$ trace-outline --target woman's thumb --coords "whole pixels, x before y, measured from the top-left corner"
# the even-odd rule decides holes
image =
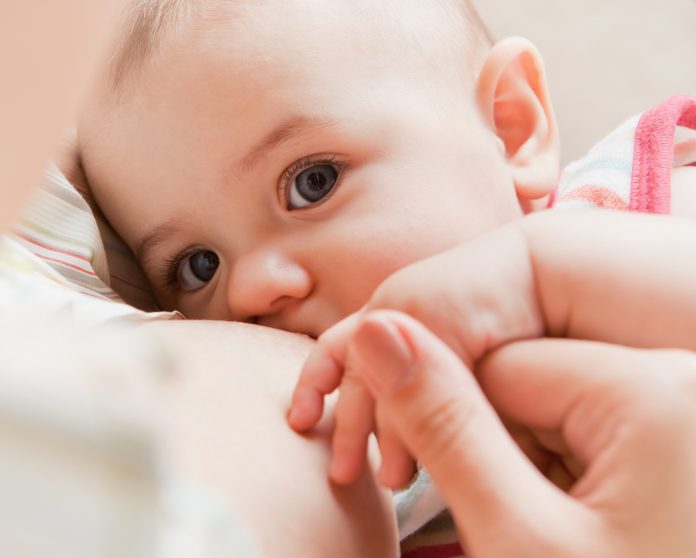
[[[477,541],[483,544],[488,535],[495,537],[501,521],[516,523],[546,515],[545,510],[557,508],[560,496],[539,473],[516,446],[482,392],[472,374],[449,348],[419,322],[406,315],[391,311],[375,311],[366,315],[351,342],[349,357],[373,393],[380,409],[391,421],[398,435],[409,450],[426,468],[442,493],[466,539],[472,554]]]

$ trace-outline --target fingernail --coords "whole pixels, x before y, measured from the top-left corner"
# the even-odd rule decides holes
[[[395,324],[385,318],[369,317],[362,323],[354,339],[354,349],[361,368],[361,372],[366,382],[377,395],[389,395],[399,388],[412,372],[415,358],[408,344]]]

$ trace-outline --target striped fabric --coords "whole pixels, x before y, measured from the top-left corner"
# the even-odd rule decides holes
[[[562,172],[558,186],[552,198],[552,205],[556,208],[582,208],[601,207],[624,210],[628,210],[630,202],[632,166],[635,130],[640,117],[637,116],[628,120],[592,148],[585,157],[568,165]]]
[[[73,284],[57,270],[52,267],[53,262],[47,262],[23,245],[14,237],[0,235],[0,312],[5,317],[15,315],[31,316],[36,319],[61,317],[81,326],[95,326],[114,321],[135,321],[169,319],[176,317],[175,314],[163,312],[148,313],[138,310],[127,304],[113,300],[99,293],[91,292],[83,286]]]
[[[46,170],[42,184],[35,192],[24,214],[12,233],[3,238],[0,247],[0,309],[8,309],[22,304],[24,309],[38,316],[69,313],[78,323],[93,325],[116,319],[154,320],[181,318],[177,312],[146,312],[142,310],[155,307],[153,298],[132,257],[114,258],[127,250],[115,234],[111,237],[103,235],[109,229],[105,222],[99,223],[86,200],[52,162]],[[132,285],[127,301],[111,287],[113,280],[109,265],[112,260],[128,264],[121,267],[133,276],[127,284]],[[106,249],[103,238],[111,239]],[[111,248],[111,256],[107,256],[107,248]]]
[[[105,280],[118,295],[128,304],[145,311],[154,311],[159,308],[148,282],[137,263],[132,253],[128,247],[110,225],[95,202],[82,167],[79,156],[74,154],[61,163],[61,168],[65,174],[64,178],[83,198],[86,202],[98,227],[108,263],[108,274]],[[69,151],[75,153],[76,147],[74,138],[67,138],[71,144]]]
[[[83,198],[67,181],[54,164],[50,164],[46,172],[44,184],[35,193],[20,223],[15,227],[13,237],[17,242],[44,262],[61,278],[63,284],[85,294],[121,302],[120,297],[111,289],[106,255],[97,224],[88,205]]]

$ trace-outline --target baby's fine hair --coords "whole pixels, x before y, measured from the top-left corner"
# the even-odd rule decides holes
[[[158,49],[163,40],[204,10],[208,10],[208,17],[211,11],[264,2],[268,0],[132,0],[127,6],[124,16],[125,24],[110,69],[110,90],[120,91],[130,75],[137,71]],[[451,48],[458,48],[458,53],[466,55],[469,59],[470,70],[477,73],[479,64],[492,44],[492,37],[470,0],[413,0],[420,10],[438,8],[442,18],[442,25],[434,31],[445,34],[450,32],[455,43]],[[363,9],[373,2],[393,5],[393,20],[399,20],[404,6],[404,0],[331,0],[337,3],[344,2]],[[407,34],[411,40],[420,36],[418,30],[410,29]],[[419,44],[420,50],[426,51],[429,45]],[[426,42],[427,37],[415,40]]]

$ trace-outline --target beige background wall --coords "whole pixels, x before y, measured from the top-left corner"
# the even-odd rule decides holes
[[[556,108],[561,134],[564,161],[575,158],[624,119],[653,105],[671,94],[688,94],[696,96],[696,0],[473,0],[496,38],[512,35],[522,35],[532,40],[540,49],[545,58],[552,96]]]

